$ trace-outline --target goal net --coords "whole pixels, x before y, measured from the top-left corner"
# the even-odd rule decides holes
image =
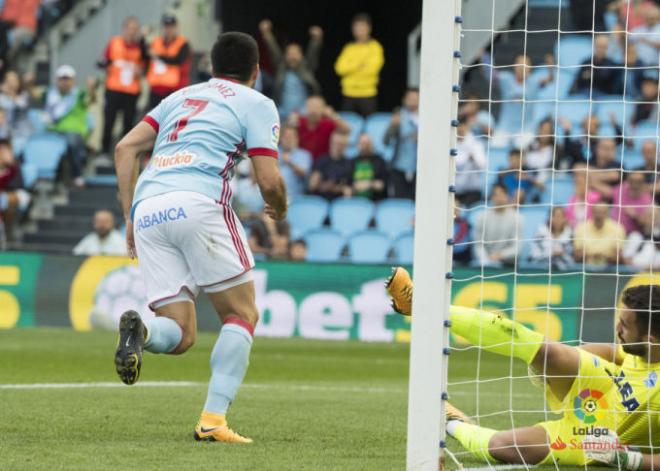
[[[460,95],[455,125],[457,137],[454,176],[454,229],[451,304],[500,313],[557,342],[576,346],[588,342],[615,342],[615,317],[622,291],[629,286],[656,282],[654,270],[660,267],[660,214],[657,203],[658,82],[658,62],[660,42],[660,13],[654,1],[557,0],[464,0],[461,28]],[[492,354],[452,333],[446,391],[450,402],[466,413],[475,424],[503,432],[561,418],[544,393],[543,380],[517,358]],[[575,427],[572,439],[551,436],[548,444],[557,452],[540,469],[586,469],[592,464],[569,465],[556,458],[581,447],[583,440],[597,433],[590,419],[613,410],[585,380],[583,389],[572,400]],[[503,463],[485,463],[453,438],[442,438],[445,469],[469,468],[500,469]],[[518,6],[504,22],[500,14],[512,5]],[[478,14],[467,4],[479,3]]]

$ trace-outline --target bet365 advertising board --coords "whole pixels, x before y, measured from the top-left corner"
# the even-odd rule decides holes
[[[388,266],[269,262],[258,263],[253,273],[261,318],[255,334],[270,337],[300,337],[313,339],[406,342],[410,337],[410,320],[392,312],[383,284],[390,271]],[[144,284],[137,264],[125,257],[92,257],[56,256],[12,252],[0,254],[0,328],[39,326],[68,326],[80,331],[95,329],[115,329],[119,317],[126,309],[135,309],[145,316],[154,315],[148,310]],[[453,304],[504,312],[554,340],[611,341],[614,309],[625,286],[649,281],[649,276],[534,272],[513,273],[508,269],[482,271],[478,269],[456,268],[452,294]],[[201,293],[198,299],[198,325],[201,330],[216,330],[220,326],[217,316],[205,296]]]

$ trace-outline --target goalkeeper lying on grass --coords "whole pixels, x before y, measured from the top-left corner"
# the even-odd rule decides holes
[[[513,356],[525,362],[531,370],[542,375],[548,404],[554,411],[563,414],[560,419],[505,431],[498,431],[473,424],[465,414],[446,402],[447,433],[456,439],[475,456],[490,462],[569,465],[580,465],[599,462],[625,470],[645,470],[660,469],[660,455],[654,456],[653,449],[660,445],[660,385],[657,377],[660,366],[660,286],[645,285],[628,288],[624,291],[616,329],[617,339],[623,351],[615,344],[588,344],[579,348],[548,341],[541,334],[505,317],[485,311],[454,306],[450,310],[451,331],[488,351],[508,357]],[[395,310],[405,315],[411,315],[412,299],[412,281],[404,268],[395,268],[386,286]],[[638,447],[645,451],[634,451],[628,447]]]

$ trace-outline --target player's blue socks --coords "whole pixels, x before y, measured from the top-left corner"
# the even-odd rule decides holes
[[[233,401],[245,375],[249,362],[249,357],[252,344],[253,328],[246,322],[241,320],[237,317],[231,317],[225,321],[212,353],[210,362],[212,371],[206,403],[203,411],[219,414],[226,414],[229,405]]]
[[[147,329],[147,337],[145,341],[144,348],[153,353],[168,353],[175,349],[181,341],[183,333],[179,325],[172,319],[160,316],[143,322]]]

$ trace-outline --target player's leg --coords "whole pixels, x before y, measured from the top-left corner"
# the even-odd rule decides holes
[[[256,306],[254,285],[251,279],[251,271],[235,279],[206,289],[207,293],[223,324],[211,355],[210,363],[212,372],[206,401],[200,420],[195,432],[195,438],[199,440],[215,440],[248,443],[252,441],[237,434],[227,427],[226,415],[230,405],[234,400],[248,368],[254,328],[258,320],[258,311]]]

